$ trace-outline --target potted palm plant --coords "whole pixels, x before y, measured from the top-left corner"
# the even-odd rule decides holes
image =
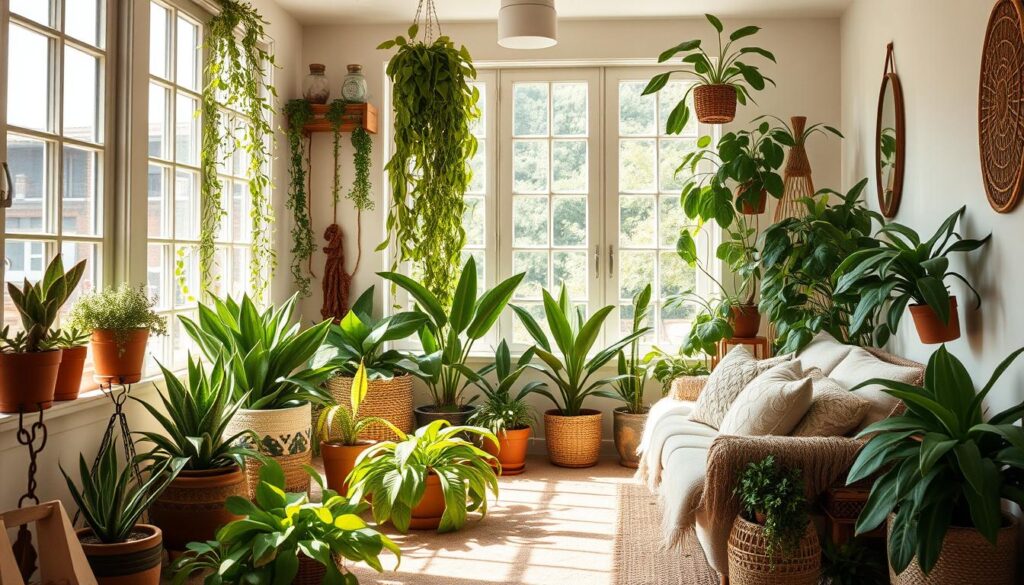
[[[658,63],[664,63],[682,54],[680,61],[693,69],[671,71],[659,74],[652,78],[644,90],[643,95],[655,93],[665,86],[673,73],[684,73],[697,79],[698,83],[690,87],[669,115],[667,123],[667,131],[672,134],[679,134],[690,119],[688,101],[692,92],[698,121],[709,124],[723,124],[731,122],[735,116],[737,102],[744,105],[749,101],[753,102],[751,89],[758,91],[765,89],[766,82],[774,84],[772,80],[761,73],[758,67],[746,63],[743,59],[748,55],[758,55],[775,63],[775,57],[771,52],[759,47],[733,47],[735,42],[755,34],[761,29],[756,26],[745,26],[730,32],[728,41],[723,44],[724,25],[715,15],[705,14],[707,19],[718,33],[718,53],[713,55],[704,50],[701,39],[687,40],[659,54]]]
[[[596,311],[589,319],[571,306],[567,289],[563,283],[557,301],[544,289],[543,294],[544,310],[554,345],[527,309],[513,305],[513,309],[536,344],[535,352],[545,366],[541,370],[558,390],[559,398],[544,388],[536,388],[532,391],[550,399],[557,407],[546,412],[544,417],[546,442],[550,460],[556,465],[566,467],[589,467],[597,464],[600,454],[602,423],[602,412],[584,407],[585,400],[596,393],[601,387],[612,383],[614,378],[591,379],[625,347],[648,332],[649,328],[640,329],[588,357],[596,341],[605,320],[614,307],[606,306]],[[561,354],[561,359],[552,352],[555,347]]]
[[[152,310],[157,300],[146,297],[144,285],[133,287],[126,282],[117,287],[87,294],[78,299],[72,308],[69,320],[70,326],[91,332],[91,346],[95,373],[93,378],[100,383],[130,384],[141,380],[147,342],[150,334],[161,335],[166,334],[166,319]]]
[[[465,375],[465,362],[475,343],[486,335],[502,313],[525,274],[521,273],[503,281],[477,298],[477,273],[474,259],[471,255],[465,264],[455,290],[450,307],[446,312],[439,298],[422,285],[406,275],[393,272],[383,272],[378,274],[405,290],[416,304],[416,310],[425,316],[426,321],[418,333],[424,353],[412,357],[404,368],[427,384],[433,404],[415,408],[417,424],[421,426],[435,420],[442,419],[456,425],[463,424],[474,411],[464,395],[469,382]]]
[[[435,420],[409,436],[402,433],[398,442],[386,441],[373,446],[361,455],[350,477],[351,501],[370,500],[375,521],[379,524],[389,521],[403,534],[410,529],[425,530],[437,529],[441,533],[459,530],[465,523],[468,512],[478,511],[485,517],[487,509],[487,492],[498,495],[497,477],[491,465],[496,459],[463,437],[474,435],[486,441],[496,442],[498,438],[482,427],[452,426],[445,420]]]
[[[307,364],[324,342],[332,322],[328,319],[303,331],[293,317],[297,297],[293,296],[279,308],[270,307],[260,312],[248,296],[244,295],[241,301],[214,299],[212,307],[200,303],[198,322],[181,316],[182,326],[209,361],[214,362],[223,356],[233,378],[234,398],[243,402],[224,431],[231,436],[250,429],[255,434],[242,439],[246,446],[278,461],[285,470],[288,490],[296,492],[309,490],[309,477],[302,467],[311,463],[311,402],[324,403],[330,398],[320,385],[333,373],[333,365],[311,368]],[[250,493],[259,486],[258,462],[245,467]]]
[[[185,463],[183,459],[167,458],[151,468],[149,475],[142,483],[136,483],[132,465],[126,465],[119,470],[116,454],[118,445],[115,439],[100,455],[96,469],[92,474],[83,456],[79,456],[79,475],[80,489],[61,466],[61,471],[71,495],[85,520],[87,527],[76,532],[88,561],[99,585],[160,585],[162,554],[162,535],[159,527],[139,523],[139,519],[161,493],[175,478]]]
[[[227,508],[241,518],[222,527],[214,540],[190,543],[187,552],[172,563],[173,584],[184,585],[194,573],[203,573],[205,585],[238,585],[254,583],[309,585],[334,584],[358,584],[358,580],[345,565],[346,561],[354,563],[364,562],[378,571],[383,571],[380,556],[385,549],[400,557],[400,550],[389,538],[371,527],[360,517],[365,510],[366,505],[353,503],[322,484],[323,498],[321,503],[311,502],[306,494],[286,493],[285,475],[278,463],[271,461],[260,469],[260,486],[253,501],[234,495],[227,500]],[[320,476],[311,471],[310,476],[319,483]]]
[[[78,396],[82,385],[84,367],[88,352],[88,345],[90,338],[90,333],[73,327],[66,327],[51,332],[51,337],[56,347],[62,350],[62,355],[55,388],[54,400],[61,401],[75,400]]]
[[[856,533],[869,532],[887,521],[890,575],[895,585],[918,583],[950,584],[975,582],[978,575],[985,575],[985,582],[997,585],[1016,583],[1018,531],[1015,518],[1000,511],[1003,498],[1024,505],[1024,432],[1018,424],[1024,411],[1024,403],[1019,403],[989,417],[983,402],[999,378],[1024,350],[1019,348],[1002,361],[979,393],[968,371],[943,345],[929,358],[923,388],[888,380],[870,379],[859,386],[882,384],[885,392],[907,405],[905,413],[867,426],[859,435],[870,438],[859,452],[846,479],[849,484],[877,475],[865,506],[857,520]]]
[[[946,218],[931,238],[925,241],[911,228],[895,222],[885,225],[878,233],[879,247],[855,251],[837,267],[833,277],[836,281],[835,294],[852,293],[861,298],[850,324],[851,334],[856,334],[868,322],[867,317],[885,308],[888,318],[880,326],[888,330],[883,339],[895,333],[908,303],[922,343],[941,343],[957,339],[960,335],[956,297],[950,295],[943,281],[948,277],[959,279],[974,293],[978,308],[981,302],[980,296],[963,275],[949,269],[949,254],[957,252],[968,252],[980,248],[990,240],[991,234],[980,240],[963,238],[954,228],[967,209],[965,205]]]
[[[373,317],[373,307],[375,287],[371,286],[361,294],[348,313],[336,324],[332,324],[325,342],[312,361],[313,368],[328,365],[338,368],[335,375],[328,379],[326,386],[335,402],[345,407],[352,392],[353,380],[359,368],[364,367],[367,374],[368,389],[361,404],[361,413],[365,416],[378,417],[390,422],[405,433],[413,429],[413,378],[401,366],[407,355],[394,349],[386,349],[387,344],[410,337],[418,332],[427,321],[426,315],[417,311],[401,312],[382,318]],[[362,427],[362,438],[368,440],[389,440],[396,437],[388,427],[379,422]]]
[[[219,527],[238,518],[223,506],[227,497],[235,495],[247,496],[246,480],[243,470],[246,458],[256,456],[255,452],[238,444],[237,440],[252,433],[243,430],[230,435],[225,431],[232,418],[244,402],[245,396],[236,397],[230,363],[220,356],[212,363],[208,373],[189,355],[186,383],[161,365],[166,390],[159,393],[161,406],[132,397],[150,413],[162,430],[138,432],[155,446],[145,457],[156,464],[171,458],[186,462],[180,473],[154,501],[150,509],[150,521],[162,530],[165,546],[172,551],[183,551],[188,542],[212,539]]]
[[[53,402],[62,354],[51,334],[51,328],[61,308],[77,285],[85,269],[85,261],[80,262],[65,273],[60,253],[49,264],[41,280],[33,285],[26,279],[20,289],[13,283],[7,283],[8,294],[21,319],[23,330],[12,335],[6,325],[0,333],[0,412],[11,413],[50,408]]]
[[[485,399],[469,420],[469,424],[487,429],[497,437],[497,442],[483,441],[483,449],[498,459],[501,475],[517,475],[525,470],[527,449],[534,422],[533,412],[524,399],[536,389],[546,387],[546,383],[542,381],[532,381],[526,384],[514,395],[512,390],[528,367],[533,357],[533,348],[526,350],[513,365],[510,349],[503,339],[496,349],[494,362],[474,372],[467,371],[466,375],[481,390]],[[496,382],[491,382],[488,377],[493,372]]]
[[[320,451],[324,465],[327,484],[330,488],[343,494],[348,494],[346,479],[352,470],[359,455],[372,445],[374,441],[362,439],[366,427],[374,424],[381,425],[397,436],[401,430],[388,421],[378,417],[362,416],[362,406],[368,392],[368,376],[366,368],[360,364],[350,385],[350,393],[348,404],[336,404],[326,408],[321,412],[317,425],[317,434],[320,439]]]

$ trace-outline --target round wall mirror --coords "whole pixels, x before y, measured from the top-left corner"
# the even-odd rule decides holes
[[[886,64],[879,97],[876,132],[876,167],[877,187],[880,210],[885,217],[891,218],[896,215],[901,201],[905,154],[904,115],[904,102],[901,86],[892,61],[892,43],[887,48]]]

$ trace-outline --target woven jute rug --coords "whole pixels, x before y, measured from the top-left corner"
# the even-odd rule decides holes
[[[718,585],[719,579],[716,572],[709,567],[695,536],[687,539],[687,545],[680,550],[665,550],[662,546],[663,539],[660,528],[661,511],[656,498],[644,486],[633,482],[618,485],[617,531],[614,546],[614,585]]]

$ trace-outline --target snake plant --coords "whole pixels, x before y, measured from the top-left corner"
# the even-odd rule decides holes
[[[12,353],[25,353],[45,351],[53,349],[55,344],[51,334],[51,328],[61,308],[77,286],[85,270],[86,260],[81,261],[65,273],[61,254],[57,254],[48,266],[41,280],[34,284],[25,279],[21,289],[12,282],[7,283],[8,295],[19,314],[23,325],[23,334],[13,337],[8,337],[6,327],[0,346]]]

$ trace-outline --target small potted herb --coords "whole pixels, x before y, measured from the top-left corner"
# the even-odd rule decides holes
[[[52,326],[60,309],[76,287],[85,269],[85,261],[81,261],[66,273],[59,253],[48,266],[41,280],[33,285],[26,279],[20,289],[13,283],[7,283],[8,295],[20,316],[23,329],[12,335],[7,325],[0,332],[0,412],[11,413],[50,408],[53,401],[63,353],[53,336]]]
[[[703,360],[697,360],[683,352],[681,348],[674,354],[670,354],[656,345],[644,357],[652,378],[661,384],[662,394],[678,400],[696,400],[710,372],[707,362],[709,355],[703,354]]]
[[[125,282],[117,287],[87,294],[78,299],[72,308],[69,321],[70,326],[91,332],[91,342],[96,381],[102,383],[130,384],[141,380],[147,344],[150,334],[161,335],[166,334],[166,319],[153,310],[157,300],[146,297],[144,285],[134,287]]]
[[[88,345],[90,338],[90,332],[71,327],[66,327],[50,333],[56,347],[63,351],[56,384],[54,400],[61,401],[75,400],[79,394],[82,383],[84,367],[88,352]]]

